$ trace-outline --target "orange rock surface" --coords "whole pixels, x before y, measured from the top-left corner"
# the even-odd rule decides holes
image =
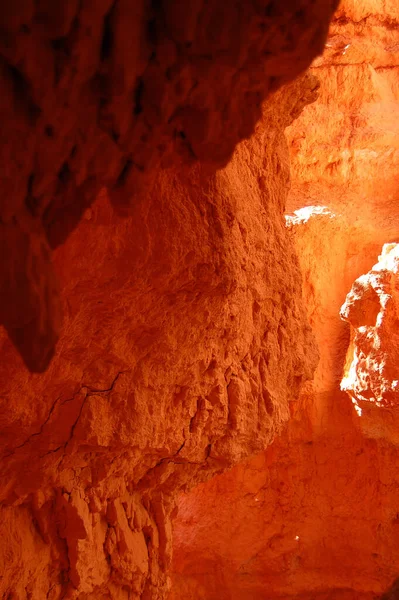
[[[356,280],[341,310],[341,317],[351,324],[352,339],[348,353],[346,371],[340,387],[351,396],[361,420],[363,430],[367,436],[387,439],[397,446],[399,441],[398,420],[399,384],[399,268],[399,244],[386,244],[378,262],[367,275],[362,276]]]
[[[169,519],[175,493],[266,447],[288,416],[288,397],[295,397],[304,378],[310,378],[317,355],[301,303],[299,270],[281,215],[287,173],[273,150],[265,157],[264,146],[279,144],[280,133],[264,133],[241,146],[231,164],[215,176],[195,167],[185,175],[170,171],[157,177],[154,196],[136,204],[133,216],[117,223],[104,197],[94,206],[63,248],[56,251],[56,264],[64,282],[64,331],[55,357],[45,375],[29,375],[8,339],[3,335],[1,373],[2,386],[0,487],[4,513],[0,526],[3,544],[1,592],[20,594],[27,587],[36,599],[64,597],[79,598],[125,598],[129,589],[132,597],[161,598],[168,588],[167,569],[171,548]],[[274,172],[273,186],[264,187]],[[269,201],[265,203],[264,190],[269,190]],[[23,545],[26,536],[32,551]]]
[[[277,0],[238,2],[228,7],[220,0],[158,0],[108,0],[20,0],[0,5],[0,66],[2,133],[0,144],[0,160],[3,170],[0,187],[0,283],[3,291],[0,304],[0,319],[31,371],[43,372],[51,360],[61,328],[61,305],[51,251],[66,240],[104,186],[116,210],[123,213],[159,191],[153,187],[155,171],[171,165],[178,169],[197,162],[218,167],[226,165],[239,141],[249,137],[261,115],[264,98],[307,68],[313,57],[322,51],[330,17],[339,0],[291,1],[283,5]]]
[[[318,82],[309,74],[276,92],[278,86],[300,74],[322,47],[334,2],[241,2],[228,7],[222,2],[140,2],[110,1],[54,2],[25,0],[0,6],[3,128],[0,149],[5,175],[1,180],[0,223],[0,317],[8,331],[1,331],[0,396],[0,597],[10,600],[133,600],[164,600],[170,591],[171,525],[176,495],[266,447],[289,417],[288,403],[314,371],[318,355],[302,303],[299,265],[283,217],[289,178],[288,153],[283,131],[315,97]],[[118,218],[114,208],[129,215]]]
[[[350,226],[324,209],[304,218],[294,217],[290,228],[300,254],[305,283],[304,290],[311,320],[321,352],[321,359],[314,380],[291,406],[291,419],[287,429],[267,451],[202,485],[180,499],[178,516],[174,525],[174,580],[172,598],[239,600],[290,598],[306,600],[376,600],[398,574],[399,554],[397,546],[398,498],[399,486],[396,470],[399,452],[388,436],[364,436],[361,416],[356,413],[348,395],[339,389],[350,334],[338,315],[349,270],[342,267],[343,238],[361,248],[361,239]],[[392,415],[386,412],[384,421],[390,423]],[[328,231],[330,244],[324,244]]]
[[[313,64],[313,71],[291,83],[322,49],[335,0],[265,0],[228,4],[215,0],[132,2],[125,0],[78,1],[20,0],[0,6],[0,67],[2,115],[0,201],[0,320],[7,329],[0,332],[0,597],[9,600],[289,600],[376,600],[399,574],[398,524],[397,319],[398,166],[399,158],[399,9],[395,0],[345,0],[335,15],[324,55]],[[398,584],[393,584],[383,600],[395,598]]]
[[[397,174],[398,170],[399,44],[397,3],[366,0],[361,2],[343,1],[333,21],[325,54],[314,63],[312,71],[321,81],[319,101],[309,105],[287,131],[291,157],[292,186],[287,205],[287,224],[299,257],[308,316],[320,353],[320,361],[313,380],[290,406],[291,419],[285,432],[263,453],[200,486],[180,499],[178,516],[174,524],[174,575],[171,599],[204,600],[377,600],[399,574],[398,527],[398,431],[395,382],[399,379],[396,300],[398,281],[395,245],[375,268],[383,244],[399,241]],[[384,596],[384,600],[399,597],[397,583]],[[339,318],[342,305],[343,315],[350,325]]]

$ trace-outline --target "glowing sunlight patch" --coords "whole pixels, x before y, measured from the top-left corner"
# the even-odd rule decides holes
[[[319,215],[328,216],[333,219],[336,215],[330,211],[326,206],[307,206],[302,208],[301,208],[294,211],[293,215],[285,215],[285,218],[287,227],[297,224],[303,224],[309,222],[310,218]]]

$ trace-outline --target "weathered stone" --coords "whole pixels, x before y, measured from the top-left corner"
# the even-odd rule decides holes
[[[396,273],[373,269],[384,243],[399,242],[398,210],[399,66],[398,7],[396,2],[344,0],[334,18],[325,54],[314,63],[312,71],[320,80],[320,95],[286,131],[291,155],[292,188],[287,203],[287,223],[297,251],[303,278],[303,292],[309,320],[319,348],[320,360],[312,382],[306,385],[298,399],[290,404],[291,419],[285,431],[268,450],[182,496],[174,526],[173,600],[259,600],[378,600],[398,574],[399,555],[397,542],[398,514],[398,426],[392,385],[398,371],[395,312]],[[363,354],[350,390],[363,414],[359,415],[348,394],[339,387],[356,349]],[[352,344],[349,324],[340,319],[340,309],[358,277],[368,285],[357,285],[348,297],[348,319],[353,321]],[[375,328],[381,347],[374,346],[370,333],[378,313],[387,317]],[[384,295],[389,302],[383,310]]]
[[[170,588],[168,573],[172,550],[171,518],[176,495],[266,447],[289,417],[288,402],[296,397],[304,380],[311,377],[318,357],[302,304],[300,272],[292,243],[287,234],[283,213],[290,175],[283,129],[315,95],[316,83],[312,76],[306,76],[275,94],[264,107],[264,117],[251,140],[240,143],[230,163],[215,174],[212,169],[195,165],[188,169],[171,167],[154,175],[152,193],[136,197],[130,216],[118,220],[103,194],[55,256],[54,266],[60,275],[65,316],[61,341],[50,367],[43,375],[29,375],[5,334],[2,339],[2,379],[0,492],[5,515],[0,524],[0,534],[12,540],[17,526],[19,539],[10,543],[13,554],[5,563],[0,588],[2,594],[23,594],[26,587],[32,591],[32,600],[67,597],[82,600],[140,598],[151,600],[166,598]],[[28,541],[23,554],[18,548],[25,534]]]
[[[262,103],[270,93],[305,70],[314,56],[322,51],[329,21],[338,0],[287,2],[282,6],[279,0],[242,1],[228,6],[220,0],[163,1],[93,0],[19,1],[11,7],[5,2],[0,8],[0,69],[2,129],[0,144],[0,226],[13,231],[1,255],[0,283],[5,292],[0,298],[0,318],[31,371],[44,371],[52,356],[59,331],[59,316],[48,246],[55,248],[65,241],[105,186],[116,210],[125,213],[158,192],[152,188],[157,172],[168,165],[187,172],[186,165],[198,163],[212,165],[212,170],[227,165],[238,142],[250,136],[262,114]],[[9,281],[11,267],[17,270],[23,287],[19,293]],[[39,259],[33,249],[33,239],[44,249]],[[20,330],[16,330],[14,315],[17,311]],[[49,289],[54,297],[49,304]],[[35,270],[28,267],[35,260]]]

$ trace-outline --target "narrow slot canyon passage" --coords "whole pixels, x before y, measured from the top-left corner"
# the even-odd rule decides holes
[[[395,0],[239,0],[231,4],[217,0],[22,0],[0,3],[0,600],[399,600],[399,3]]]
[[[380,598],[399,574],[398,433],[399,367],[398,346],[399,324],[399,208],[399,50],[398,8],[392,3],[343,1],[333,20],[323,56],[316,59],[310,70],[320,81],[319,95],[286,131],[290,154],[291,186],[286,205],[286,223],[296,249],[303,279],[303,294],[309,320],[321,355],[313,380],[303,387],[298,399],[290,404],[291,418],[283,432],[267,450],[182,496],[174,526],[173,599],[212,600],[298,599],[305,600],[369,600]],[[386,598],[399,598],[399,589]]]

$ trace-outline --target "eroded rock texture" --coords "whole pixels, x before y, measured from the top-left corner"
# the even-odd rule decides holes
[[[398,319],[399,261],[399,244],[386,244],[378,262],[367,275],[362,276],[356,280],[341,310],[341,316],[350,323],[352,336],[344,378],[340,386],[350,394],[360,416],[363,428],[368,435],[390,439],[396,444],[399,439],[397,407],[399,398],[399,323]]]
[[[364,272],[371,259],[366,252],[370,239],[349,222],[326,209],[315,209],[312,213],[300,211],[289,222],[300,260],[304,281],[304,293],[310,320],[320,351],[320,362],[313,381],[291,405],[291,419],[287,429],[267,451],[202,485],[180,500],[174,535],[174,583],[171,598],[241,600],[285,598],[328,600],[376,600],[397,574],[398,553],[396,541],[398,516],[397,497],[399,490],[396,467],[399,456],[397,447],[390,444],[386,436],[363,437],[362,423],[347,394],[339,389],[349,341],[349,331],[338,315],[354,272]],[[344,261],[355,247],[360,251],[356,261]]]
[[[252,134],[266,95],[300,73],[323,47],[330,17],[338,0],[281,2],[274,0],[239,2],[228,6],[223,2],[179,1],[79,0],[21,0],[12,4],[3,1],[0,11],[0,65],[2,130],[0,160],[2,166],[0,212],[1,289],[0,318],[31,371],[43,371],[48,365],[61,329],[61,307],[50,250],[65,241],[104,186],[116,210],[124,212],[140,201],[140,194],[155,195],[154,170],[171,165],[181,166],[198,162],[216,167],[227,164],[237,143]]]
[[[289,197],[287,224],[299,256],[303,280],[303,291],[309,318],[320,352],[320,362],[313,380],[290,406],[291,419],[285,432],[267,451],[181,497],[175,528],[173,600],[254,600],[258,599],[343,600],[377,600],[399,575],[397,541],[399,484],[397,470],[399,456],[393,381],[398,380],[395,299],[397,292],[397,267],[374,270],[384,243],[399,241],[397,165],[399,80],[398,66],[398,7],[395,2],[343,2],[333,22],[325,55],[313,65],[321,83],[319,100],[309,106],[287,131],[292,161],[293,186]],[[356,367],[358,375],[351,390],[363,412],[357,413],[349,395],[340,388],[342,378],[352,361],[355,347],[361,359]],[[374,289],[377,299],[367,285],[356,311],[358,288],[354,283],[360,277]],[[340,319],[340,310],[352,288],[345,311],[353,321],[352,344],[350,327]],[[396,598],[397,584],[383,598]]]
[[[133,38],[127,4],[119,1],[104,23],[105,4],[81,3],[78,19],[70,2],[62,19],[54,16],[48,3],[34,18],[30,3],[23,2],[11,21],[8,52],[26,52],[15,77],[24,90],[24,98],[39,106],[21,155],[11,141],[21,144],[24,127],[10,139],[7,152],[27,164],[10,166],[9,181],[16,187],[2,223],[21,276],[18,290],[24,293],[22,305],[13,305],[15,319],[26,301],[32,309],[31,334],[39,317],[42,335],[51,330],[51,317],[40,302],[45,296],[48,308],[56,296],[39,262],[30,252],[30,243],[51,269],[48,249],[69,233],[69,240],[54,253],[54,267],[61,279],[64,320],[62,338],[50,367],[43,375],[29,374],[4,331],[1,338],[1,446],[0,593],[6,598],[104,600],[163,600],[169,592],[168,568],[171,556],[171,521],[175,495],[267,446],[289,416],[288,401],[298,395],[301,384],[312,375],[318,356],[302,304],[299,266],[282,217],[289,181],[287,146],[282,131],[315,96],[318,84],[309,74],[278,92],[264,105],[262,119],[252,139],[241,143],[229,164],[215,174],[215,165],[226,162],[239,138],[250,134],[273,75],[264,82],[257,69],[278,69],[285,77],[297,73],[316,50],[331,7],[323,3],[278,5],[273,3],[236,5],[234,37],[228,17],[224,23],[217,3],[196,7],[188,14],[180,4],[182,19],[193,19],[194,34],[188,26],[172,35],[185,75],[176,81],[172,72],[159,83],[163,91],[152,90],[161,58],[144,56],[149,66],[148,80],[142,70],[142,92],[133,94],[137,81],[123,70],[126,60],[134,65],[131,48],[119,48]],[[175,165],[154,169],[175,144],[194,148],[197,157],[214,164]],[[114,203],[131,202],[129,217],[117,218],[104,192],[73,231],[72,226],[94,197],[98,184],[108,186]],[[155,7],[164,15],[150,24],[151,34],[167,43],[158,28],[177,26],[177,2]],[[26,222],[23,176],[33,173],[31,192],[36,213]],[[144,173],[151,170],[151,185],[132,195],[138,160]],[[24,339],[38,344],[38,353],[27,351],[35,369],[49,345],[24,331]],[[43,54],[56,68],[31,77],[30,71]],[[27,111],[13,87],[7,109]],[[96,72],[101,42],[100,90],[86,86]],[[245,113],[230,128],[231,103]],[[191,52],[200,54],[209,40],[209,52],[195,67]],[[4,260],[10,295],[14,290],[10,264]],[[154,146],[134,133],[136,127],[154,138]],[[184,94],[180,110],[167,94]],[[211,58],[215,60],[202,79],[198,70]],[[21,267],[21,246],[33,279]],[[177,60],[164,49],[161,60]],[[174,134],[184,126],[185,138]],[[249,91],[257,87],[256,103]],[[175,117],[168,124],[170,106]]]
[[[317,83],[310,75],[278,93],[277,88],[302,72],[321,49],[335,2],[242,2],[229,5],[220,2],[24,1],[0,4],[0,66],[2,115],[0,213],[0,318],[9,333],[1,332],[0,477],[0,596],[10,599],[163,600],[170,589],[171,523],[175,495],[268,445],[289,415],[288,402],[314,370],[317,353],[303,310],[297,261],[282,218],[289,177],[284,129],[316,95]],[[44,375],[29,374],[15,350],[15,344],[31,372],[47,368],[61,331],[61,340],[54,358]],[[262,116],[255,138],[235,148],[239,141],[250,136]],[[277,94],[262,106],[271,91]]]
[[[399,7],[395,1],[371,0],[344,0],[338,9],[331,25],[329,38],[323,56],[313,63],[312,71],[321,81],[319,101],[307,108],[302,117],[287,131],[291,147],[293,187],[289,200],[289,209],[312,205],[325,205],[341,213],[350,214],[352,220],[363,221],[365,228],[385,229],[386,238],[380,243],[388,242],[395,233],[398,193],[397,176],[399,165],[399,105],[398,100],[399,38],[397,26],[399,19]]]

